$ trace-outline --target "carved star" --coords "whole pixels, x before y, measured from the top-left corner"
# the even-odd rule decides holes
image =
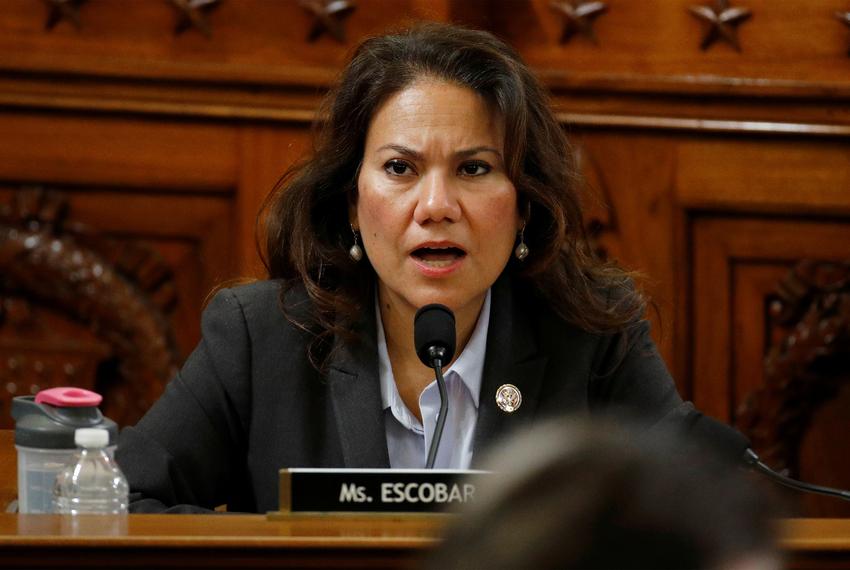
[[[356,6],[351,0],[300,0],[299,4],[314,16],[314,22],[307,39],[312,42],[318,39],[322,34],[327,33],[340,43],[345,43],[345,37],[344,20],[354,12]]]
[[[588,2],[579,2],[576,6],[575,2],[560,0],[552,0],[549,7],[563,16],[564,25],[559,43],[566,44],[578,31],[596,45],[598,43],[592,26],[596,18],[607,11],[607,5],[603,2],[598,1]]]
[[[81,25],[79,15],[79,8],[88,0],[44,0],[48,6],[50,11],[45,24],[45,30],[52,30],[57,24],[63,20],[68,20],[73,24],[76,29],[80,29]]]
[[[715,0],[714,7],[702,6],[690,6],[690,12],[699,19],[708,23],[710,27],[704,37],[700,46],[702,50],[707,50],[717,39],[722,39],[731,45],[739,53],[741,49],[737,35],[737,26],[751,17],[752,13],[748,8],[729,7],[729,0]]]
[[[847,26],[850,27],[850,12],[836,12],[834,16]],[[850,56],[850,48],[848,48],[848,56]]]
[[[179,18],[175,28],[175,35],[178,35],[187,30],[193,27],[201,32],[205,37],[210,38],[212,33],[211,28],[207,20],[207,14],[218,6],[221,0],[170,0],[172,5],[179,11]]]

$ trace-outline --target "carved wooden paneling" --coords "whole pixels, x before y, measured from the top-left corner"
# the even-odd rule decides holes
[[[174,30],[175,36],[193,28],[209,39],[212,37],[212,29],[209,19],[209,14],[219,7],[221,0],[171,0],[171,4],[176,10],[178,14],[178,18]]]
[[[705,33],[704,23],[693,16],[690,7],[703,5],[715,8],[716,0],[670,0],[652,5],[639,2],[611,2],[604,16],[597,19],[594,25],[595,36],[605,39],[597,46],[587,41],[574,41],[563,45],[558,42],[562,32],[561,22],[551,16],[550,0],[528,0],[528,10],[508,10],[499,2],[492,2],[489,24],[520,49],[535,66],[550,72],[590,78],[619,75],[625,83],[643,77],[671,76],[686,84],[688,76],[699,82],[700,75],[741,79],[753,77],[798,82],[821,82],[847,86],[846,65],[846,30],[835,20],[834,12],[842,6],[828,0],[799,3],[768,0],[735,0],[728,3],[734,8],[747,8],[753,17],[737,27],[737,39],[744,48],[740,54],[729,44],[716,44],[706,51],[699,49]]]
[[[698,374],[703,368],[701,357],[693,360],[690,338],[697,338],[708,361],[721,362],[732,345],[724,342],[713,344],[714,330],[691,325],[692,303],[701,303],[690,269],[695,251],[691,246],[693,217],[713,211],[719,219],[733,212],[743,213],[850,217],[850,145],[842,138],[759,137],[749,136],[702,136],[697,132],[672,135],[650,129],[641,130],[618,128],[571,128],[570,133],[577,143],[583,173],[593,194],[587,201],[590,227],[598,230],[599,243],[612,257],[648,276],[646,285],[660,311],[651,313],[655,337],[685,396],[692,396],[695,384],[714,381]],[[794,250],[800,258],[818,255],[820,242],[812,241]],[[706,399],[727,406],[727,393],[719,388]],[[724,289],[713,280],[698,284],[717,294]],[[740,359],[760,366],[762,353],[758,351]],[[730,417],[722,409],[714,410],[722,417]],[[797,258],[787,257],[789,266]]]
[[[326,34],[341,44],[346,44],[346,28],[345,21],[356,11],[356,4],[349,0],[299,0],[299,4],[313,17],[313,23],[307,36],[307,41],[314,42]]]
[[[24,113],[0,113],[0,179],[49,183],[73,182],[79,184],[110,185],[118,183],[133,187],[228,192],[233,188],[237,175],[238,146],[235,130],[202,123],[179,123],[111,116],[69,115],[44,115],[28,112]]]
[[[0,294],[3,298],[0,351],[4,364],[1,384],[6,384],[2,396],[6,404],[11,396],[55,386],[74,385],[97,390],[105,395],[104,408],[122,423],[135,421],[155,400],[181,361],[167,315],[176,305],[176,289],[171,270],[156,251],[138,242],[114,242],[69,219],[66,196],[39,188],[25,188],[14,192],[0,214]]]
[[[194,30],[174,35],[177,12],[171,1],[135,2],[130,6],[123,0],[97,0],[80,7],[80,29],[65,22],[56,25],[50,33],[43,31],[47,10],[43,2],[28,0],[8,0],[0,17],[0,65],[19,69],[68,70],[135,76],[201,77],[214,81],[229,80],[237,77],[250,81],[257,78],[292,77],[293,70],[300,72],[303,80],[317,77],[315,69],[324,70],[324,82],[329,79],[357,40],[408,19],[445,18],[446,10],[444,0],[391,0],[391,6],[384,0],[357,0],[356,10],[345,19],[346,42],[339,42],[329,34],[322,34],[309,44],[307,39],[315,22],[315,16],[297,1],[238,0],[222,2],[204,18],[211,32],[209,37]]]
[[[177,231],[196,235],[201,229],[180,227],[197,216],[182,217],[182,210],[162,210],[165,195],[148,200],[144,190],[180,196],[181,209],[214,203],[210,198],[218,196],[225,203],[237,203],[240,213],[231,221],[239,230],[225,239],[235,242],[234,266],[242,273],[258,274],[253,227],[259,205],[283,172],[306,148],[310,133],[306,123],[268,127],[257,125],[247,128],[237,125],[165,120],[144,120],[132,117],[77,115],[41,115],[34,113],[0,113],[0,180],[82,186],[104,190],[121,186],[128,206],[138,213],[135,219],[153,232],[170,225]],[[115,201],[87,200],[76,208],[99,208],[97,223],[114,219],[105,212]],[[207,280],[232,277],[220,271]],[[197,217],[207,217],[201,209]],[[113,196],[105,190],[100,196]]]
[[[234,231],[236,236],[247,236],[238,241],[237,247],[234,252],[238,263],[238,273],[243,276],[263,277],[265,273],[256,251],[255,234],[258,213],[265,198],[289,166],[304,156],[310,147],[310,131],[302,125],[268,126],[256,126],[240,130],[239,149],[239,171],[238,190],[236,198],[236,227]]]
[[[682,142],[677,151],[676,191],[679,201],[693,209],[702,209],[788,213],[794,215],[807,214],[850,215],[850,194],[846,191],[850,186],[850,136],[830,138],[813,137],[809,138],[784,136],[777,134],[770,138],[746,136],[733,137],[703,137]]]
[[[600,167],[599,159],[593,156],[585,146],[573,141],[577,165],[583,176],[584,195],[583,208],[585,230],[595,253],[602,259],[611,260],[622,260],[622,238],[618,222],[618,216],[612,196],[612,190],[608,185],[604,172]]]
[[[60,312],[35,304],[23,295],[0,291],[0,426],[11,427],[10,406],[12,397],[33,394],[48,387],[73,385],[88,389],[96,389],[97,366],[113,356],[109,343],[99,339],[86,326],[72,320]]]
[[[188,78],[269,83],[326,84],[358,39],[407,21],[426,19],[462,21],[492,29],[519,47],[532,64],[552,75],[569,75],[576,80],[618,76],[624,86],[644,78],[671,76],[680,84],[728,78],[727,89],[742,85],[742,79],[771,79],[779,84],[823,82],[847,89],[847,31],[834,16],[843,7],[830,0],[795,3],[755,0],[732,3],[732,9],[747,8],[754,16],[738,29],[738,38],[747,49],[741,54],[728,45],[716,45],[706,52],[699,50],[705,27],[689,10],[695,6],[713,7],[715,0],[669,0],[654,7],[641,2],[615,3],[594,24],[595,35],[606,39],[598,46],[584,40],[560,44],[565,26],[552,10],[552,0],[530,0],[507,3],[495,0],[358,0],[356,11],[346,19],[346,43],[341,43],[327,33],[311,44],[306,42],[315,18],[297,2],[270,2],[263,0],[224,2],[204,17],[215,33],[208,38],[199,32],[173,36],[176,12],[170,2],[136,2],[130,11],[122,0],[102,0],[86,3],[79,10],[81,28],[77,29],[68,21],[59,22],[49,33],[43,29],[49,11],[45,3],[28,0],[6,0],[0,20],[0,67],[22,70],[66,71],[123,76]],[[577,6],[593,6],[599,2],[561,2]]]
[[[672,0],[651,9],[640,2],[612,5],[596,23],[606,44],[597,46],[584,41],[558,44],[563,27],[549,0],[528,0],[508,4],[495,0],[363,0],[348,21],[348,43],[341,44],[326,35],[311,44],[305,40],[313,18],[298,2],[224,1],[208,18],[217,31],[212,41],[195,32],[173,37],[174,9],[167,1],[134,3],[131,10],[120,0],[101,0],[81,6],[81,30],[63,22],[48,34],[41,28],[47,6],[32,0],[7,0],[0,23],[0,104],[21,108],[86,109],[107,112],[308,121],[323,87],[330,85],[354,42],[412,20],[462,21],[489,28],[516,45],[548,85],[557,91],[558,100],[571,122],[693,129],[794,129],[808,133],[850,126],[847,36],[831,0],[818,0],[801,5],[755,0],[745,3],[755,16],[745,27],[747,51],[741,55],[724,45],[703,53],[697,45],[702,25],[688,11],[698,0]],[[596,2],[572,2],[586,7]],[[717,116],[714,125],[704,119]]]
[[[737,409],[739,425],[752,435],[753,444],[762,449],[762,457],[778,468],[786,468],[792,473],[799,473],[801,444],[811,425],[813,417],[825,403],[835,398],[843,386],[850,386],[850,270],[850,261],[840,263],[806,260],[798,264],[778,281],[772,298],[764,299],[768,307],[767,353],[764,363],[763,384],[750,393]]]
[[[841,23],[850,28],[850,12],[835,12],[835,16]],[[847,54],[850,58],[850,49],[849,47]]]
[[[580,34],[595,44],[599,43],[593,30],[593,22],[607,10],[607,5],[603,2],[596,1],[588,2],[574,2],[566,0],[552,0],[549,7],[563,19],[563,27],[559,42],[563,44],[568,43],[574,35]]]
[[[240,275],[261,275],[254,239],[254,222],[263,199],[287,167],[303,153],[309,134],[305,123],[267,127],[109,115],[24,113],[0,113],[0,200],[10,204],[16,192],[26,184],[40,184],[61,192],[67,202],[72,224],[83,224],[114,243],[153,250],[171,271],[176,300],[167,317],[176,343],[179,364],[199,341],[202,304],[213,286]],[[6,368],[0,387],[5,398],[36,391],[49,385],[72,384],[96,389],[105,394],[104,411],[122,424],[133,423],[158,395],[171,372],[160,372],[143,381],[127,382],[134,377],[121,371],[114,347],[92,331],[90,319],[56,307],[42,305],[21,292],[3,299],[9,307],[6,340],[2,361]],[[0,412],[1,425],[11,425],[6,405]]]
[[[731,6],[729,0],[714,0],[713,5],[702,5],[690,6],[691,13],[706,25],[706,32],[700,45],[701,49],[705,50],[711,47],[716,41],[723,41],[730,45],[737,51],[741,51],[737,27],[752,16],[752,12],[749,8],[738,6]]]
[[[80,15],[80,7],[88,0],[46,0],[48,11],[47,19],[44,26],[45,30],[52,30],[58,23],[67,21],[78,30],[81,28]]]
[[[591,233],[595,232],[598,245],[609,257],[642,274],[644,278],[642,284],[656,304],[648,315],[653,325],[653,335],[682,389],[687,393],[686,370],[684,366],[683,344],[675,333],[677,302],[682,293],[676,283],[679,241],[670,237],[675,235],[677,214],[671,183],[675,170],[675,145],[670,140],[649,132],[612,131],[588,129],[581,132],[572,132],[588,191],[585,201],[586,217]]]
[[[839,261],[850,258],[850,221],[795,221],[784,219],[731,218],[708,216],[694,219],[692,236],[694,252],[693,287],[693,395],[695,404],[712,415],[735,423],[740,406],[758,394],[766,383],[765,358],[774,342],[770,309],[779,285],[798,261],[814,254],[820,259]],[[813,421],[794,434],[789,434],[788,445],[803,439],[799,454],[799,469],[796,475],[815,482],[842,487],[850,475],[850,466],[842,433],[846,432],[846,418],[850,411],[850,400],[846,397],[833,403],[845,416],[844,426],[836,426],[834,420],[821,419],[820,410],[813,410]],[[805,498],[804,507],[809,514],[823,516],[850,513],[846,506],[827,499]],[[757,448],[766,440],[755,430],[753,437],[757,450],[768,458],[777,456],[770,448]],[[745,430],[753,424],[745,417],[741,426]],[[782,423],[783,417],[772,417],[766,420]]]
[[[128,272],[130,283],[153,283],[158,288],[145,294],[132,314],[121,318],[137,327],[157,314],[151,304],[164,303],[168,310],[165,327],[173,337],[175,358],[153,370],[154,361],[141,338],[126,332],[116,342],[110,328],[96,324],[113,314],[125,314],[130,303],[91,304],[75,292],[70,272],[39,273],[31,266],[12,259],[3,272],[5,280],[14,278],[15,287],[4,291],[4,301],[13,309],[5,313],[4,376],[0,382],[6,396],[25,394],[48,385],[77,385],[99,390],[105,396],[104,412],[122,424],[134,423],[159,395],[176,367],[194,347],[199,337],[201,304],[212,286],[234,276],[231,209],[227,199],[194,196],[126,195],[116,192],[65,190],[72,223],[98,228],[93,237],[72,236],[66,257],[73,259],[79,249],[84,259],[103,259],[91,267],[115,265],[115,273]],[[0,201],[11,205],[18,190],[0,188]],[[41,279],[53,289],[42,292],[31,279]],[[167,288],[160,288],[163,271],[170,275]],[[3,247],[7,250],[15,243],[4,236]],[[5,413],[0,422],[8,428],[10,419]],[[159,260],[153,266],[144,261],[145,257]],[[76,372],[68,374],[66,364],[71,364]],[[126,346],[121,338],[136,339]],[[22,360],[17,367],[8,358]],[[39,358],[40,352],[54,355]],[[143,338],[154,338],[153,332]]]
[[[770,342],[768,307],[778,284],[799,260],[808,258],[840,260],[850,258],[850,194],[850,147],[844,138],[702,134],[697,131],[666,135],[658,130],[588,127],[570,130],[577,141],[586,180],[607,206],[600,209],[593,200],[588,215],[601,223],[600,242],[629,267],[641,269],[649,278],[650,290],[661,309],[662,335],[656,325],[655,335],[684,395],[712,416],[735,422],[737,407],[765,384],[764,361]],[[798,433],[800,477],[842,488],[850,476],[850,464],[845,465],[842,434],[850,406],[846,389],[816,412],[810,428]],[[828,499],[805,498],[803,511],[814,516],[848,514]]]
[[[155,248],[173,269],[180,300],[173,317],[181,354],[185,355],[193,348],[199,337],[199,317],[204,299],[212,287],[235,276],[237,261],[234,257],[235,246],[233,242],[232,207],[231,201],[223,197],[194,196],[96,192],[68,192],[70,205],[75,218],[109,236],[126,241],[140,241]]]

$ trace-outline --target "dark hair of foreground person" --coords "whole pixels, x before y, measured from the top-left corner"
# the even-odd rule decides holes
[[[622,569],[647,568],[658,569],[707,568],[732,570],[775,570],[782,567],[776,548],[772,518],[781,514],[777,504],[750,480],[741,469],[715,457],[706,449],[671,434],[654,432],[634,438],[606,423],[570,422],[564,420],[547,423],[506,443],[486,466],[496,473],[490,485],[479,489],[479,500],[446,530],[444,543],[427,564],[433,570],[487,568],[494,570],[521,568]]]

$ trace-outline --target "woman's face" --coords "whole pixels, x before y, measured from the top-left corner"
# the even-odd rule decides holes
[[[379,292],[382,302],[415,310],[428,303],[442,303],[456,311],[478,311],[487,291],[508,263],[520,225],[516,191],[505,170],[503,119],[476,93],[467,88],[435,80],[420,80],[389,98],[374,115],[367,134],[363,161],[358,180],[358,197],[351,221],[360,230],[366,253],[379,278]]]

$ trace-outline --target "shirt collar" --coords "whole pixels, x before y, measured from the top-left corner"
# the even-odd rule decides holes
[[[491,297],[491,292],[489,288],[477,321],[469,340],[464,349],[449,369],[444,371],[444,377],[452,373],[457,374],[468,389],[477,409],[479,402],[490,317]],[[376,314],[378,357],[378,365],[383,410],[403,404],[395,382],[389,358],[379,305],[376,292],[375,310]]]

